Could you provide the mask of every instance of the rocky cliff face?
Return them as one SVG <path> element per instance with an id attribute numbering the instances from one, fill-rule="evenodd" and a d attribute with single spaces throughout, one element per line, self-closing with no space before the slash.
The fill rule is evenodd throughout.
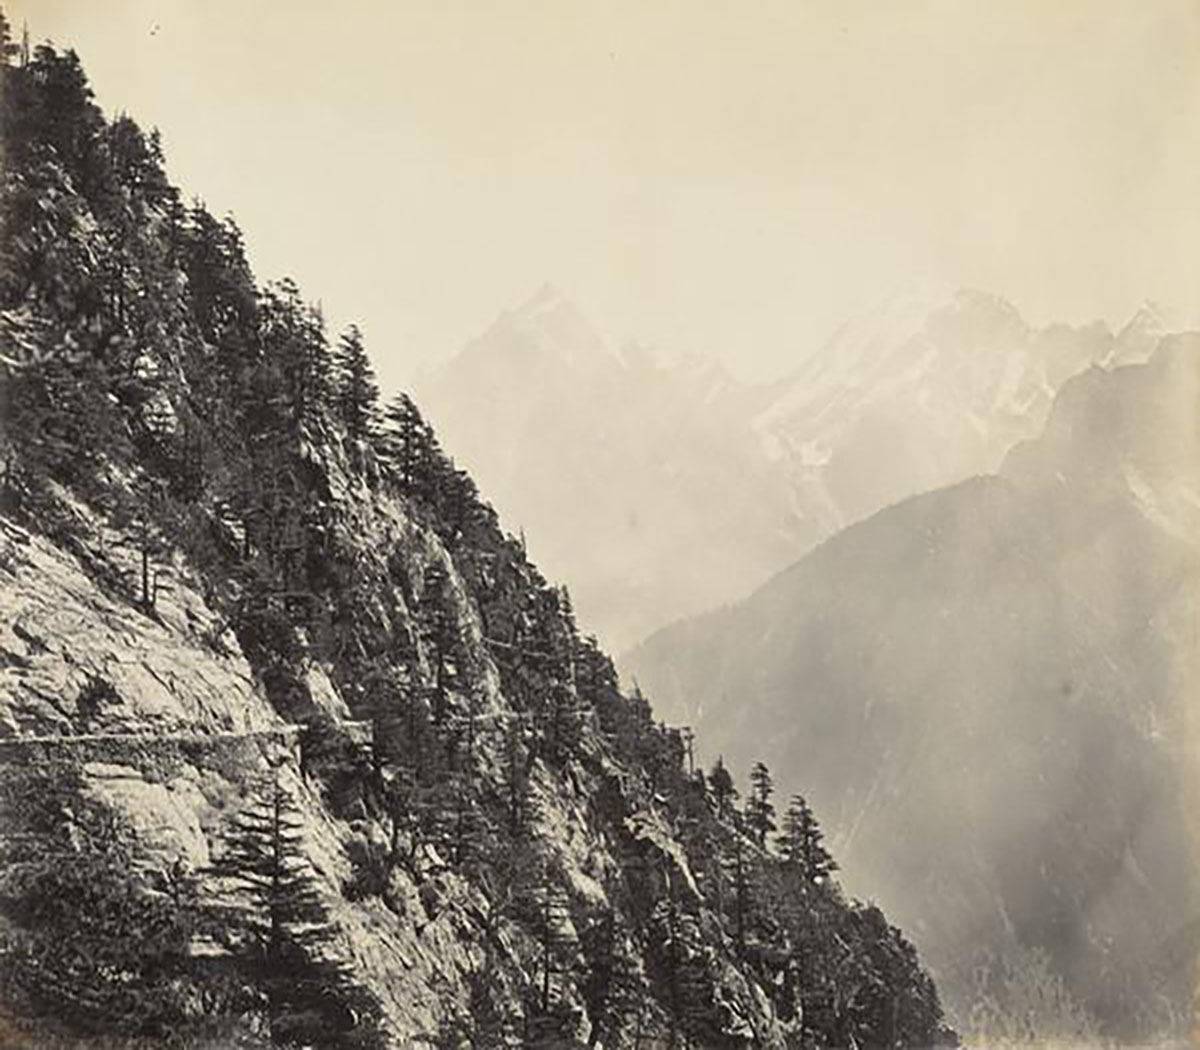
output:
<path id="1" fill-rule="evenodd" d="M 177 552 L 171 584 L 149 616 L 132 605 L 123 592 L 124 581 L 139 568 L 98 512 L 63 495 L 60 509 L 72 538 L 61 545 L 6 520 L 3 534 L 4 678 L 0 698 L 7 733 L 0 747 L 1 775 L 34 771 L 50 780 L 77 774 L 82 790 L 130 830 L 139 861 L 161 870 L 205 870 L 221 847 L 221 835 L 259 777 L 275 770 L 303 813 L 304 848 L 338 928 L 337 950 L 384 1007 L 384 1028 L 403 1046 L 435 1032 L 476 960 L 461 927 L 473 899 L 468 884 L 443 875 L 441 892 L 458 900 L 439 915 L 427 912 L 414 882 L 398 870 L 391 891 L 404 905 L 400 915 L 378 901 L 350 905 L 342 890 L 351 880 L 350 846 L 383 834 L 372 822 L 337 819 L 322 801 L 320 782 L 301 773 L 300 728 L 277 713 L 229 626 L 202 597 L 203 583 Z M 350 717 L 325 668 L 316 664 L 304 667 L 304 699 L 340 721 Z M 20 814 L 10 809 L 6 830 L 20 825 Z M 429 992 L 444 980 L 442 998 Z"/>
<path id="2" fill-rule="evenodd" d="M 60 525 L 72 538 L 55 542 L 26 524 L 4 521 L 0 602 L 4 608 L 1 776 L 77 777 L 81 790 L 129 830 L 138 862 L 159 872 L 205 870 L 220 853 L 224 836 L 257 781 L 271 770 L 296 803 L 302 822 L 303 849 L 336 932 L 331 950 L 382 1008 L 382 1029 L 395 1045 L 416 1045 L 470 1005 L 469 978 L 483 967 L 485 952 L 498 952 L 516 979 L 537 971 L 538 947 L 518 922 L 495 913 L 496 904 L 467 873 L 449 866 L 432 839 L 420 847 L 411 865 L 392 868 L 378 896 L 349 901 L 356 857 L 389 841 L 391 822 L 362 800 L 332 801 L 330 784 L 304 766 L 306 746 L 294 717 L 311 721 L 319 712 L 343 726 L 352 718 L 338 661 L 302 660 L 282 702 L 271 702 L 270 674 L 248 662 L 234 633 L 203 597 L 204 583 L 176 552 L 170 584 L 149 614 L 131 601 L 125 583 L 139 568 L 97 512 L 60 492 Z M 527 833 L 564 902 L 565 953 L 580 953 L 579 934 L 599 917 L 623 910 L 611 893 L 623 870 L 622 844 L 673 869 L 681 887 L 696 888 L 686 853 L 673 838 L 670 813 L 636 785 L 637 772 L 623 767 L 594 725 L 583 729 L 576 756 L 557 767 L 545 759 L 530 760 L 527 790 L 537 805 Z M 395 503 L 347 496 L 344 540 L 354 545 L 363 575 L 376 575 L 381 589 L 395 586 L 396 573 L 420 583 L 431 561 L 447 567 L 450 614 L 465 640 L 460 659 L 471 667 L 448 701 L 478 720 L 475 769 L 480 797 L 505 790 L 504 749 L 519 716 L 501 690 L 499 673 L 483 643 L 477 609 L 444 546 Z M 729 963 L 713 988 L 724 1004 L 711 1044 L 783 1046 L 784 1029 L 763 989 Z M 594 1023 L 565 963 L 561 1007 L 576 1012 L 575 1037 L 587 1039 Z M 394 595 L 368 589 L 355 595 L 361 614 L 395 603 Z M 419 624 L 395 605 L 393 629 L 419 631 Z M 21 807 L 10 799 L 8 829 L 21 825 Z M 515 991 L 506 1007 L 519 1015 L 524 1005 Z"/>
<path id="3" fill-rule="evenodd" d="M 689 740 L 656 722 L 644 697 L 621 693 L 611 660 L 576 625 L 568 594 L 545 579 L 405 396 L 381 410 L 361 336 L 351 329 L 332 350 L 320 316 L 290 281 L 259 288 L 250 272 L 236 225 L 184 204 L 163 173 L 158 143 L 125 117 L 108 123 L 94 105 L 77 57 L 41 47 L 19 68 L 0 63 L 5 161 L 0 249 L 0 1017 L 9 1045 L 252 1047 L 776 1047 L 875 1042 L 914 1047 L 947 1038 L 936 991 L 907 941 L 878 912 L 772 854 L 767 839 L 691 765 Z"/>

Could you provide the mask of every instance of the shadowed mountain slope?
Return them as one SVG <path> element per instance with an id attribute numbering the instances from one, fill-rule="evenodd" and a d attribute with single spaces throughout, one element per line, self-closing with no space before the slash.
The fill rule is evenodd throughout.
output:
<path id="1" fill-rule="evenodd" d="M 1022 989 L 1008 969 L 1043 952 L 1073 1000 L 1109 1033 L 1137 1039 L 1189 1024 L 1198 900 L 1195 875 L 1197 514 L 1200 509 L 1200 345 L 1190 336 L 1164 340 L 1148 364 L 1091 370 L 1064 385 L 1041 437 L 1015 448 L 999 473 L 904 501 L 840 533 L 738 605 L 665 629 L 629 655 L 626 667 L 673 718 L 694 723 L 706 747 L 740 769 L 765 758 L 783 786 L 803 783 L 845 858 L 851 886 L 878 899 L 913 929 L 962 1025 L 986 1030 L 989 1002 Z"/>

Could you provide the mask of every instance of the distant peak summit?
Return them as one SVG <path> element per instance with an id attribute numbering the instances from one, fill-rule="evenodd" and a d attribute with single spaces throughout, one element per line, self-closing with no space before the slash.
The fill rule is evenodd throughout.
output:
<path id="1" fill-rule="evenodd" d="M 553 284 L 544 281 L 532 295 L 515 307 L 502 310 L 487 328 L 450 361 L 449 367 L 494 368 L 503 365 L 519 371 L 543 366 L 550 361 L 571 367 L 590 367 L 591 363 L 608 360 L 613 356 L 601 335 L 581 308 Z"/>
<path id="2" fill-rule="evenodd" d="M 517 307 L 515 313 L 522 316 L 534 316 L 540 313 L 557 309 L 564 307 L 577 309 L 560 290 L 557 286 L 549 282 L 543 282 L 532 295 Z"/>
<path id="3" fill-rule="evenodd" d="M 1147 360 L 1164 337 L 1182 327 L 1160 304 L 1146 299 L 1117 333 L 1116 346 L 1104 363 L 1109 366 L 1118 364 L 1135 363 Z"/>
<path id="4" fill-rule="evenodd" d="M 1121 330 L 1121 334 L 1136 332 L 1152 333 L 1158 335 L 1163 334 L 1172 327 L 1162 306 L 1152 300 L 1145 300 L 1140 305 Z"/>
<path id="5" fill-rule="evenodd" d="M 548 282 L 543 282 L 531 296 L 512 309 L 504 310 L 499 320 L 530 327 L 567 325 L 576 328 L 581 327 L 592 328 L 591 323 L 584 311 L 578 304 L 558 287 Z"/>
<path id="6" fill-rule="evenodd" d="M 1024 326 L 1024 322 L 1015 306 L 1002 296 L 974 288 L 933 281 L 918 281 L 904 287 L 845 322 L 832 338 L 830 345 L 845 348 L 847 344 L 873 343 L 880 341 L 895 346 L 914 338 L 937 319 L 967 316 L 990 319 L 1008 325 Z"/>
<path id="7" fill-rule="evenodd" d="M 926 279 L 908 282 L 894 289 L 890 294 L 883 296 L 863 313 L 868 313 L 898 309 L 935 313 L 946 308 L 961 308 L 965 306 L 991 306 L 1006 310 L 1014 309 L 1004 297 L 996 293 L 968 285 L 961 285 L 946 281 Z"/>

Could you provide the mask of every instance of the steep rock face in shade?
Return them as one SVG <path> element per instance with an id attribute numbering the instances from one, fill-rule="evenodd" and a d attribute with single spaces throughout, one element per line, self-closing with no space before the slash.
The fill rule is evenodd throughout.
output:
<path id="1" fill-rule="evenodd" d="M 630 655 L 627 666 L 674 717 L 694 723 L 707 751 L 742 769 L 763 757 L 782 783 L 803 783 L 846 862 L 849 886 L 876 897 L 914 933 L 962 1025 L 986 1009 L 1001 961 L 1044 951 L 1072 997 L 1111 1033 L 1134 1039 L 1187 1028 L 1200 909 L 1196 876 L 1197 723 L 1192 701 L 1196 667 L 1197 514 L 1200 509 L 1200 339 L 1190 336 L 1163 340 L 1148 364 L 1091 369 L 1063 386 L 1042 435 L 1012 450 L 997 476 L 980 478 L 899 503 L 838 534 L 736 607 L 667 628 Z"/>

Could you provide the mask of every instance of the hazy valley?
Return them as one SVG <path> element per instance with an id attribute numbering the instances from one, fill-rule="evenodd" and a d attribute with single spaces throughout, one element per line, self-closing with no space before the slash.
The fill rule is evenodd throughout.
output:
<path id="1" fill-rule="evenodd" d="M 1195 661 L 1197 458 L 1200 343 L 1192 336 L 1164 340 L 1147 364 L 1089 371 L 1063 385 L 1041 435 L 1012 449 L 998 473 L 903 501 L 840 533 L 739 604 L 659 632 L 627 658 L 628 668 L 672 717 L 695 725 L 702 740 L 739 770 L 762 758 L 789 784 L 805 784 L 859 891 L 876 896 L 911 927 L 961 1019 L 982 1001 L 981 967 L 1003 968 L 1005 958 L 1043 949 L 1072 997 L 1107 1028 L 1135 1039 L 1188 1015 L 1197 921 L 1194 808 L 1196 727 L 1190 687 Z"/>

